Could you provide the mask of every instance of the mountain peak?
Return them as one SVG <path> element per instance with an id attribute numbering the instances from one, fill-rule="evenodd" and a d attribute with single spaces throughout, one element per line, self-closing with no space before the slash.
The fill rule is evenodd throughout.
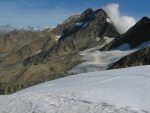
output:
<path id="1" fill-rule="evenodd" d="M 81 15 L 85 16 L 89 15 L 93 13 L 93 9 L 89 8 L 85 10 Z"/>
<path id="2" fill-rule="evenodd" d="M 142 26 L 146 25 L 150 25 L 150 18 L 146 17 L 144 17 L 136 24 Z"/>
<path id="3" fill-rule="evenodd" d="M 120 39 L 115 41 L 110 44 L 108 45 L 110 46 L 106 45 L 108 46 L 101 49 L 102 50 L 109 50 L 117 48 L 124 44 L 128 44 L 131 49 L 135 48 L 141 45 L 142 44 L 147 42 L 147 44 L 150 40 L 149 34 L 150 32 L 150 18 L 146 17 L 143 17 L 142 19 L 137 22 L 134 26 L 129 29 L 126 33 L 122 34 Z"/>
<path id="4" fill-rule="evenodd" d="M 141 20 L 145 21 L 150 20 L 150 18 L 145 16 L 145 18 L 144 16 Z"/>
<path id="5" fill-rule="evenodd" d="M 146 32 L 146 30 L 149 35 L 148 31 L 149 33 L 150 26 L 149 28 L 150 24 L 150 18 L 146 17 L 143 17 L 142 19 L 137 22 L 137 24 L 136 24 L 128 30 L 126 34 L 130 32 L 135 32 L 133 33 L 137 34 L 135 33 L 140 31 L 141 33 L 141 31 Z"/>
<path id="6" fill-rule="evenodd" d="M 94 10 L 90 8 L 87 9 L 80 15 L 84 16 L 88 16 L 94 13 L 98 15 L 98 14 L 101 15 L 105 15 L 105 17 L 108 17 L 107 13 L 102 9 L 100 9 Z"/>

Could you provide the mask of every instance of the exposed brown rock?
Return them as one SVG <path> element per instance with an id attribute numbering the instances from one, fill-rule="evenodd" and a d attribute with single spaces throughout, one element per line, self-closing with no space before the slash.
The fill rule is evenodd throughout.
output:
<path id="1" fill-rule="evenodd" d="M 27 66 L 23 66 L 22 63 L 15 64 L 10 67 L 5 68 L 0 70 L 1 71 L 0 76 L 0 94 L 8 94 L 13 93 L 24 88 L 26 88 L 43 82 L 56 79 L 62 77 L 67 76 L 67 71 L 72 68 L 79 63 L 80 63 L 80 55 L 77 53 L 70 53 L 72 54 L 65 55 L 58 58 L 54 59 L 51 61 L 47 61 L 46 63 L 38 64 L 39 65 L 34 64 Z"/>

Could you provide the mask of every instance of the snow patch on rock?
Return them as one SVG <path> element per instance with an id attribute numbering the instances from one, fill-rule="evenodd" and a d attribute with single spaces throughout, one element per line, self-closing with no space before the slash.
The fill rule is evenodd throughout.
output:
<path id="1" fill-rule="evenodd" d="M 63 35 L 56 35 L 55 38 L 56 36 L 55 40 L 58 41 L 61 37 Z"/>
<path id="2" fill-rule="evenodd" d="M 84 24 L 84 22 L 79 22 L 75 23 L 76 26 L 80 26 Z"/>
<path id="3" fill-rule="evenodd" d="M 112 23 L 110 18 L 106 18 L 106 20 L 108 23 Z"/>

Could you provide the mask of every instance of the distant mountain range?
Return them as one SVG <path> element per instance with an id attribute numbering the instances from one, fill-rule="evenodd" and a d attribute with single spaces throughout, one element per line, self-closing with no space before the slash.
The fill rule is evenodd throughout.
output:
<path id="1" fill-rule="evenodd" d="M 88 60 L 90 61 L 86 64 L 81 65 L 87 67 L 88 63 L 94 63 L 89 65 L 88 71 L 92 71 L 96 69 L 100 69 L 102 65 L 103 69 L 110 69 L 126 67 L 133 66 L 145 65 L 150 64 L 149 54 L 150 52 L 149 46 L 150 42 L 150 20 L 148 17 L 144 17 L 125 33 L 123 34 L 119 34 L 111 19 L 103 9 L 91 10 L 93 9 L 86 9 L 82 14 L 69 17 L 66 21 L 54 28 L 53 29 L 49 28 L 42 29 L 40 28 L 30 27 L 19 29 L 14 29 L 9 26 L 1 26 L 0 29 L 1 34 L 0 37 L 0 94 L 9 94 L 36 84 L 66 76 L 75 73 L 67 73 L 72 69 Z M 105 61 L 108 57 L 109 63 L 106 61 L 104 64 L 100 63 Z M 116 50 L 119 55 L 115 55 L 114 52 Z M 101 59 L 98 58 L 101 54 Z M 82 71 L 86 73 L 86 70 Z"/>
<path id="2" fill-rule="evenodd" d="M 9 25 L 0 25 L 0 34 L 8 33 L 9 32 L 15 30 L 15 28 L 14 28 Z"/>
<path id="3" fill-rule="evenodd" d="M 8 33 L 12 31 L 18 30 L 31 31 L 37 31 L 35 32 L 41 31 L 45 29 L 51 29 L 51 27 L 46 26 L 48 27 L 34 27 L 30 26 L 18 28 L 13 27 L 10 25 L 0 25 L 0 34 L 4 34 Z"/>

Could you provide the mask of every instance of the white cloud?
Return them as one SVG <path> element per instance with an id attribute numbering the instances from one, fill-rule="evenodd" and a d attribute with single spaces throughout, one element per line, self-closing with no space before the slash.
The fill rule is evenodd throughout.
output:
<path id="1" fill-rule="evenodd" d="M 111 19 L 113 23 L 116 27 L 116 28 L 121 34 L 126 32 L 128 29 L 134 25 L 135 25 L 136 21 L 133 17 L 127 16 L 121 16 L 119 9 L 119 4 L 113 3 L 111 4 L 106 5 L 104 8 L 103 8 Z"/>

